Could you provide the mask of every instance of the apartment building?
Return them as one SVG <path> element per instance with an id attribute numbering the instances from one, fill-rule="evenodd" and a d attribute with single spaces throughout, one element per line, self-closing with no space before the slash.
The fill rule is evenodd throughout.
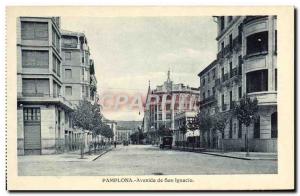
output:
<path id="1" fill-rule="evenodd" d="M 164 126 L 173 132 L 175 129 L 175 115 L 180 112 L 186 112 L 199 110 L 198 109 L 199 89 L 187 86 L 181 83 L 175 85 L 170 78 L 170 71 L 168 71 L 168 76 L 166 80 L 163 85 L 158 85 L 155 89 L 151 90 L 149 83 L 149 86 L 146 100 L 146 104 L 143 123 L 144 132 L 155 131 L 159 130 L 160 127 Z"/>
<path id="2" fill-rule="evenodd" d="M 62 64 L 64 79 L 63 90 L 67 99 L 71 101 L 73 104 L 78 105 L 79 101 L 85 99 L 94 102 L 98 100 L 96 100 L 97 90 L 97 81 L 95 76 L 95 72 L 94 61 L 90 57 L 90 52 L 86 36 L 83 33 L 63 30 L 62 33 Z"/>
<path id="3" fill-rule="evenodd" d="M 213 62 L 198 75 L 200 78 L 201 106 L 204 110 L 209 95 L 208 89 L 215 88 L 214 103 L 210 108 L 216 108 L 222 112 L 231 112 L 233 108 L 233 102 L 237 101 L 245 94 L 252 98 L 257 97 L 259 106 L 259 117 L 249 128 L 249 145 L 250 151 L 273 152 L 277 152 L 277 66 L 276 62 L 277 52 L 277 43 L 276 16 L 218 16 L 214 18 L 218 26 L 218 34 L 216 39 L 218 43 L 218 50 L 217 59 Z M 223 135 L 219 134 L 212 136 L 214 141 L 214 147 L 219 147 L 221 139 L 222 141 L 226 150 L 244 150 L 245 142 L 246 127 L 240 122 L 236 118 L 232 118 L 228 124 Z M 208 83 L 209 74 L 209 70 L 215 66 L 217 77 Z"/>
<path id="4" fill-rule="evenodd" d="M 64 94 L 62 90 L 63 84 L 61 65 L 62 60 L 60 42 L 61 44 L 60 18 L 54 17 L 21 17 L 17 19 L 17 118 L 18 126 L 17 130 L 18 146 L 18 155 L 37 154 L 47 154 L 61 152 L 64 148 L 64 134 L 71 126 L 69 119 L 69 114 L 73 109 L 73 105 L 65 99 Z"/>

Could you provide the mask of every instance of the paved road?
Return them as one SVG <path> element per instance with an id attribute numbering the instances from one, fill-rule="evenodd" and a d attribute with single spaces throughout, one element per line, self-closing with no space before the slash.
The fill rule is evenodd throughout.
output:
<path id="1" fill-rule="evenodd" d="M 161 150 L 156 147 L 145 145 L 131 145 L 127 146 L 119 146 L 115 149 L 107 153 L 95 161 L 89 162 L 79 162 L 74 161 L 70 162 L 60 161 L 46 162 L 33 162 L 31 163 L 19 162 L 19 175 L 26 175 L 67 176 L 85 176 L 118 175 L 179 175 L 216 174 L 240 174 L 263 173 L 277 173 L 277 161 L 269 160 L 242 160 L 215 156 L 189 152 L 185 152 L 170 150 Z"/>

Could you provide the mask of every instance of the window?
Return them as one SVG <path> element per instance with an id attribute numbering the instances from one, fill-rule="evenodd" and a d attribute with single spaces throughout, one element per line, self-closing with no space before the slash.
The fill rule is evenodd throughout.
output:
<path id="1" fill-rule="evenodd" d="M 224 44 L 224 40 L 221 44 L 221 49 L 223 52 L 225 45 Z"/>
<path id="2" fill-rule="evenodd" d="M 48 23 L 42 22 L 21 22 L 21 38 L 24 40 L 48 40 Z"/>
<path id="3" fill-rule="evenodd" d="M 171 104 L 166 104 L 166 109 L 167 111 L 171 110 Z"/>
<path id="4" fill-rule="evenodd" d="M 72 70 L 70 69 L 65 69 L 65 78 L 68 79 L 72 79 Z"/>
<path id="5" fill-rule="evenodd" d="M 229 131 L 229 139 L 232 139 L 232 130 L 233 132 L 232 127 L 232 119 L 230 119 L 230 123 L 229 126 L 230 124 Z"/>
<path id="6" fill-rule="evenodd" d="M 54 27 L 52 27 L 52 43 L 54 47 L 55 45 L 55 47 L 59 52 L 60 48 L 60 38 L 56 31 Z"/>
<path id="7" fill-rule="evenodd" d="M 38 97 L 49 96 L 50 92 L 49 88 L 49 80 L 47 79 L 23 79 L 22 82 L 22 91 L 24 96 L 34 96 Z"/>
<path id="8" fill-rule="evenodd" d="M 274 112 L 271 116 L 271 138 L 277 138 L 278 133 L 277 116 L 277 112 Z"/>
<path id="9" fill-rule="evenodd" d="M 71 96 L 72 94 L 72 87 L 70 86 L 66 86 L 65 89 L 66 96 Z"/>
<path id="10" fill-rule="evenodd" d="M 40 121 L 41 117 L 40 110 L 40 108 L 25 108 L 23 109 L 24 121 Z"/>
<path id="11" fill-rule="evenodd" d="M 247 73 L 246 82 L 247 89 L 247 93 L 256 92 L 267 91 L 268 89 L 268 70 L 258 70 L 260 71 L 255 71 Z"/>
<path id="12" fill-rule="evenodd" d="M 225 80 L 224 68 L 223 66 L 221 70 L 222 74 L 222 81 L 226 81 Z"/>
<path id="13" fill-rule="evenodd" d="M 207 96 L 210 97 L 210 90 L 207 91 Z"/>
<path id="14" fill-rule="evenodd" d="M 277 30 L 275 30 L 275 54 L 277 54 Z"/>
<path id="15" fill-rule="evenodd" d="M 247 37 L 247 47 L 246 51 L 247 55 L 255 54 L 266 53 L 268 50 L 268 31 L 263 31 L 265 32 L 261 32 L 253 34 Z"/>
<path id="16" fill-rule="evenodd" d="M 224 16 L 221 16 L 220 19 L 220 25 L 221 31 L 224 29 L 225 25 Z"/>
<path id="17" fill-rule="evenodd" d="M 239 75 L 242 75 L 242 57 L 243 56 L 239 55 L 238 60 L 238 71 Z"/>
<path id="18" fill-rule="evenodd" d="M 77 48 L 78 38 L 76 37 L 63 36 L 62 41 L 62 47 L 71 48 Z"/>
<path id="19" fill-rule="evenodd" d="M 169 113 L 167 114 L 166 115 L 166 119 L 169 120 L 171 119 L 171 114 Z"/>
<path id="20" fill-rule="evenodd" d="M 229 63 L 230 69 L 230 78 L 234 77 L 233 76 L 233 73 L 232 62 Z"/>
<path id="21" fill-rule="evenodd" d="M 277 91 L 277 69 L 275 69 L 275 91 Z"/>
<path id="22" fill-rule="evenodd" d="M 222 110 L 226 110 L 223 108 L 225 107 L 224 98 L 224 94 L 222 94 L 221 102 L 222 108 Z"/>
<path id="23" fill-rule="evenodd" d="M 230 91 L 230 109 L 233 109 L 232 94 L 232 91 Z"/>
<path id="24" fill-rule="evenodd" d="M 71 52 L 65 52 L 65 60 L 71 60 Z"/>
<path id="25" fill-rule="evenodd" d="M 239 99 L 242 98 L 242 87 L 240 87 L 242 86 L 238 87 L 238 93 Z"/>
<path id="26" fill-rule="evenodd" d="M 259 139 L 260 137 L 260 118 L 259 115 L 257 119 L 255 119 L 254 124 L 254 138 Z"/>
<path id="27" fill-rule="evenodd" d="M 238 128 L 238 138 L 242 138 L 242 123 L 243 122 L 239 121 Z"/>
<path id="28" fill-rule="evenodd" d="M 49 66 L 49 52 L 47 51 L 39 51 L 27 50 L 23 50 L 22 53 L 22 67 L 27 68 L 48 68 Z"/>
<path id="29" fill-rule="evenodd" d="M 202 96 L 203 94 L 203 100 L 205 100 L 205 92 L 203 92 Z"/>
<path id="30" fill-rule="evenodd" d="M 55 82 L 53 82 L 53 97 L 59 97 L 60 95 L 61 86 L 60 86 Z"/>
<path id="31" fill-rule="evenodd" d="M 213 69 L 212 72 L 212 78 L 215 79 L 215 76 L 216 72 L 215 74 L 216 70 L 217 69 Z"/>
<path id="32" fill-rule="evenodd" d="M 233 48 L 233 41 L 232 34 L 230 34 L 229 37 L 229 46 L 231 52 Z"/>
<path id="33" fill-rule="evenodd" d="M 158 116 L 158 120 L 162 120 L 162 114 L 159 114 Z"/>
<path id="34" fill-rule="evenodd" d="M 212 95 L 215 96 L 215 87 L 212 87 Z"/>
<path id="35" fill-rule="evenodd" d="M 60 62 L 58 58 L 53 54 L 52 56 L 53 56 L 52 62 L 53 66 L 52 64 L 53 68 L 53 71 L 55 74 L 56 72 L 59 77 L 60 75 L 60 71 L 61 73 L 60 66 Z"/>
<path id="36" fill-rule="evenodd" d="M 228 16 L 228 23 L 231 22 L 233 17 L 232 16 Z"/>
<path id="37" fill-rule="evenodd" d="M 82 80 L 83 82 L 85 77 L 84 76 L 84 68 L 82 68 L 81 73 Z"/>

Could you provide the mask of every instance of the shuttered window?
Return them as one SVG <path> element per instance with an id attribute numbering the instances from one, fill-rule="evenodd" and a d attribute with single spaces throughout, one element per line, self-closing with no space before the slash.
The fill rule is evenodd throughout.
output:
<path id="1" fill-rule="evenodd" d="M 48 40 L 48 23 L 46 22 L 21 22 L 21 38 L 24 40 Z"/>
<path id="2" fill-rule="evenodd" d="M 23 95 L 26 96 L 36 96 L 40 97 L 49 96 L 49 80 L 47 79 L 23 79 L 22 82 L 23 85 L 22 86 Z"/>
<path id="3" fill-rule="evenodd" d="M 49 52 L 47 51 L 39 51 L 27 50 L 23 50 L 22 53 L 22 67 L 28 67 L 33 68 L 31 67 L 38 68 L 48 68 L 49 66 Z"/>

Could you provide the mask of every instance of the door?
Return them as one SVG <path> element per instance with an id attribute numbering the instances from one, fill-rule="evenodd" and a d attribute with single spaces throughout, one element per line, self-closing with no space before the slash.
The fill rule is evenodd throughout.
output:
<path id="1" fill-rule="evenodd" d="M 41 154 L 41 132 L 40 113 L 40 108 L 24 108 L 24 154 L 27 155 L 37 154 Z"/>

